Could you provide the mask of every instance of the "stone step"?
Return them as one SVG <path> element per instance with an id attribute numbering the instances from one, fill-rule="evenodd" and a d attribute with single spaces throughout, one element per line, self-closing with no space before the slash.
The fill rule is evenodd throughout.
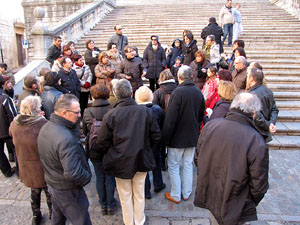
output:
<path id="1" fill-rule="evenodd" d="M 271 76 L 266 76 L 266 80 L 268 84 L 285 84 L 289 83 L 294 84 L 300 84 L 300 77 L 288 76 L 281 77 Z"/>
<path id="2" fill-rule="evenodd" d="M 290 100 L 296 101 L 300 99 L 300 92 L 280 92 L 274 91 L 273 94 L 274 96 L 276 101 L 280 100 L 281 101 L 292 101 Z"/>
<path id="3" fill-rule="evenodd" d="M 300 110 L 280 110 L 278 116 L 278 122 L 300 122 Z"/>
<path id="4" fill-rule="evenodd" d="M 300 101 L 282 101 L 277 100 L 276 103 L 277 106 L 279 110 L 300 110 Z"/>
<path id="5" fill-rule="evenodd" d="M 273 140 L 268 144 L 270 149 L 273 150 L 278 150 L 282 149 L 287 150 L 295 150 L 295 149 L 299 150 L 300 148 L 300 138 L 297 136 L 279 135 L 275 135 L 274 137 L 273 135 Z"/>
<path id="6" fill-rule="evenodd" d="M 300 122 L 277 122 L 276 125 L 276 135 L 281 135 L 296 136 L 300 136 Z"/>
<path id="7" fill-rule="evenodd" d="M 289 91 L 287 90 L 299 91 L 300 89 L 300 84 L 296 84 L 284 83 L 286 84 L 278 83 L 280 84 L 276 83 L 276 84 L 269 83 L 268 82 L 267 87 L 273 90 L 274 91 Z"/>
<path id="8" fill-rule="evenodd" d="M 267 76 L 278 76 L 282 77 L 287 76 L 300 77 L 300 71 L 287 71 L 289 70 L 283 71 L 273 70 L 269 68 L 270 69 L 265 70 L 264 68 L 264 74 Z"/>

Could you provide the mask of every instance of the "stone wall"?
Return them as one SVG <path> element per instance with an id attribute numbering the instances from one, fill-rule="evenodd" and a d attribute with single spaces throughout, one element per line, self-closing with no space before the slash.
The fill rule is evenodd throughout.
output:
<path id="1" fill-rule="evenodd" d="M 33 46 L 33 40 L 30 34 L 32 28 L 35 23 L 35 19 L 33 13 L 33 12 L 36 7 L 42 7 L 45 11 L 45 16 L 43 19 L 43 23 L 47 26 L 54 26 L 66 17 L 72 14 L 90 3 L 94 2 L 94 0 L 23 0 L 22 3 L 24 10 L 25 21 L 27 34 L 26 36 L 29 42 L 28 57 L 30 59 L 34 57 Z"/>
<path id="2" fill-rule="evenodd" d="M 273 4 L 275 4 L 281 8 L 282 8 L 293 15 L 299 19 L 300 19 L 300 0 L 271 0 L 269 1 Z"/>
<path id="3" fill-rule="evenodd" d="M 18 56 L 17 58 L 18 52 L 17 45 L 16 34 L 23 35 L 25 34 L 24 27 L 24 23 L 23 10 L 21 4 L 21 0 L 10 0 L 5 3 L 5 8 L 3 5 L 0 9 L 0 39 L 4 61 L 8 66 L 9 71 L 14 68 L 19 68 Z M 0 63 L 1 61 L 1 57 L 0 55 Z"/>

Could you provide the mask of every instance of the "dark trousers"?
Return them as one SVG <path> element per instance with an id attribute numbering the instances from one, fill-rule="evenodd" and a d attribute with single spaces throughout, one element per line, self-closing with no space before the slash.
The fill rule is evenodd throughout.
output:
<path id="1" fill-rule="evenodd" d="M 114 197 L 115 190 L 116 186 L 115 179 L 113 176 L 109 176 L 105 174 L 102 170 L 102 161 L 98 160 L 91 160 L 93 164 L 96 176 L 96 187 L 99 199 L 99 202 L 101 206 L 101 208 L 108 208 L 112 209 L 116 207 L 116 201 Z"/>
<path id="2" fill-rule="evenodd" d="M 51 225 L 65 225 L 67 219 L 70 221 L 72 225 L 92 225 L 90 218 L 88 210 L 89 202 L 85 192 L 83 188 L 77 188 L 66 190 L 60 190 L 53 188 L 48 184 L 48 189 L 51 196 L 52 202 L 52 214 Z"/>
<path id="3" fill-rule="evenodd" d="M 150 84 L 150 88 L 153 92 L 159 88 L 158 79 L 157 78 L 155 79 L 149 79 Z"/>
<path id="4" fill-rule="evenodd" d="M 4 151 L 4 143 L 10 143 L 12 139 L 10 138 L 3 138 L 1 139 L 0 140 L 0 169 L 3 174 L 7 176 L 8 175 L 9 175 L 11 171 L 11 167 L 6 155 Z"/>
<path id="5" fill-rule="evenodd" d="M 80 103 L 81 115 L 83 118 L 83 114 L 86 107 L 87 109 L 89 97 L 89 92 L 80 92 Z"/>
<path id="6" fill-rule="evenodd" d="M 153 151 L 156 164 L 156 168 L 152 170 L 154 188 L 159 188 L 163 186 L 163 181 L 161 169 L 161 157 L 160 148 L 160 144 L 155 144 L 153 147 Z M 150 194 L 151 184 L 149 177 L 149 173 L 148 172 L 146 177 L 145 184 L 145 194 L 148 195 Z"/>
<path id="7" fill-rule="evenodd" d="M 51 197 L 48 191 L 47 187 L 43 187 L 45 188 L 31 188 L 31 205 L 33 213 L 33 216 L 39 216 L 41 212 L 40 212 L 41 194 L 42 190 L 44 190 L 46 197 L 47 203 L 49 210 L 49 217 L 51 217 L 52 211 L 52 206 Z"/>

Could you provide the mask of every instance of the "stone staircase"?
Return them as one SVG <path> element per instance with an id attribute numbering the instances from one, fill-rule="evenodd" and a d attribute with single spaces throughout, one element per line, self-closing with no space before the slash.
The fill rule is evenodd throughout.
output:
<path id="1" fill-rule="evenodd" d="M 300 149 L 300 44 L 300 21 L 291 15 L 266 0 L 239 0 L 242 6 L 241 11 L 243 18 L 244 34 L 239 38 L 244 40 L 246 44 L 245 48 L 249 62 L 257 61 L 263 65 L 268 87 L 272 89 L 280 112 L 277 124 L 277 132 L 273 137 L 273 141 L 269 144 L 271 149 Z M 202 29 L 207 25 L 209 17 L 214 16 L 218 19 L 218 13 L 225 1 L 213 1 L 213 4 L 203 0 L 194 1 L 188 0 L 183 2 L 176 0 L 170 0 L 160 1 L 156 0 L 147 2 L 140 0 L 133 1 L 118 1 L 120 6 L 107 16 L 105 20 L 97 25 L 77 43 L 77 47 L 80 52 L 85 52 L 85 41 L 91 39 L 95 41 L 95 45 L 102 50 L 106 50 L 106 45 L 109 38 L 114 32 L 113 27 L 117 24 L 122 24 L 124 28 L 123 33 L 128 37 L 130 45 L 137 46 L 141 57 L 143 55 L 143 51 L 149 42 L 152 34 L 158 35 L 160 43 L 170 46 L 174 38 L 182 38 L 182 30 L 187 29 L 192 30 L 194 37 L 198 42 L 198 48 L 202 47 L 202 40 L 200 36 Z M 225 46 L 225 53 L 231 53 L 232 49 Z"/>

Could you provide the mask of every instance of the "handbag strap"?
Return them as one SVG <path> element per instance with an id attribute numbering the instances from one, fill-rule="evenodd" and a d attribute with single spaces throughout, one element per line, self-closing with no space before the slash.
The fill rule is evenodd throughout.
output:
<path id="1" fill-rule="evenodd" d="M 81 80 L 85 72 L 85 67 L 83 67 L 82 73 L 80 79 Z"/>

